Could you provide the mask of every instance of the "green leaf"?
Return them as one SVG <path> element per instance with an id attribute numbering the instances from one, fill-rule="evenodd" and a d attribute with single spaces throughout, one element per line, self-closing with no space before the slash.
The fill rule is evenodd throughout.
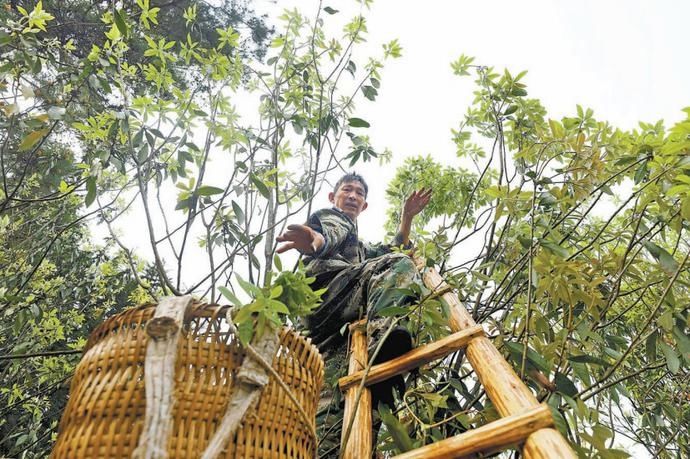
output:
<path id="1" fill-rule="evenodd" d="M 22 342 L 14 347 L 12 351 L 13 356 L 14 355 L 19 355 L 29 353 L 35 345 L 35 343 L 29 342 Z"/>
<path id="2" fill-rule="evenodd" d="M 122 35 L 126 37 L 128 33 L 128 28 L 126 23 L 122 15 L 122 11 L 120 10 L 115 10 L 114 17 L 114 21 L 118 29 Z"/>
<path id="3" fill-rule="evenodd" d="M 255 298 L 262 295 L 262 293 L 260 288 L 246 281 L 238 274 L 236 274 L 236 279 L 237 277 L 238 282 L 244 291 L 250 295 Z"/>
<path id="4" fill-rule="evenodd" d="M 405 307 L 395 306 L 390 306 L 382 309 L 378 311 L 377 315 L 382 317 L 397 316 L 401 316 L 409 313 L 410 309 Z"/>
<path id="5" fill-rule="evenodd" d="M 222 194 L 224 191 L 224 189 L 216 187 L 210 186 L 201 186 L 197 191 L 198 195 L 203 196 L 209 196 L 217 194 Z"/>
<path id="6" fill-rule="evenodd" d="M 351 127 L 355 127 L 368 128 L 370 127 L 370 123 L 360 118 L 349 118 L 348 123 Z"/>
<path id="7" fill-rule="evenodd" d="M 470 65 L 474 60 L 474 57 L 467 56 L 463 54 L 455 61 L 451 63 L 451 65 L 454 74 L 460 76 L 465 75 L 469 75 L 468 69 Z"/>
<path id="8" fill-rule="evenodd" d="M 690 364 L 690 338 L 677 326 L 673 326 L 673 334 L 676 339 L 677 347 L 680 352 L 682 357 Z"/>
<path id="9" fill-rule="evenodd" d="M 86 182 L 87 193 L 85 197 L 85 205 L 88 207 L 93 203 L 96 197 L 96 177 L 89 177 Z"/>
<path id="10" fill-rule="evenodd" d="M 678 371 L 680 366 L 680 362 L 677 355 L 675 350 L 662 341 L 658 341 L 658 345 L 665 357 L 668 370 L 675 375 Z"/>
<path id="11" fill-rule="evenodd" d="M 390 434 L 396 446 L 400 452 L 406 452 L 412 450 L 414 447 L 413 443 L 405 427 L 386 405 L 380 404 L 379 407 L 379 411 L 381 419 L 386 426 L 386 429 Z"/>
<path id="12" fill-rule="evenodd" d="M 650 253 L 659 263 L 661 267 L 667 274 L 671 275 L 675 273 L 678 268 L 678 264 L 675 260 L 670 253 L 669 253 L 664 249 L 656 244 L 650 241 L 643 241 L 643 245 Z"/>
<path id="13" fill-rule="evenodd" d="M 403 298 L 407 295 L 412 295 L 414 294 L 412 290 L 408 288 L 402 288 L 392 287 L 384 290 L 384 291 L 373 306 L 373 310 L 378 313 L 379 311 L 389 307 L 391 305 L 395 304 L 399 298 Z M 412 311 L 408 308 L 405 313 Z"/>
<path id="14" fill-rule="evenodd" d="M 13 37 L 9 34 L 3 31 L 0 31 L 0 46 L 3 46 L 9 43 L 13 40 Z M 1 69 L 0 67 L 0 72 L 5 72 L 4 67 L 8 65 L 6 64 Z"/>
<path id="15" fill-rule="evenodd" d="M 567 422 L 559 410 L 555 406 L 548 405 L 551 411 L 552 417 L 554 421 L 554 425 L 562 435 L 567 436 L 568 432 Z"/>
<path id="16" fill-rule="evenodd" d="M 603 449 L 599 450 L 599 456 L 602 459 L 626 459 L 630 457 L 630 454 L 623 450 L 614 448 L 612 449 Z"/>
<path id="17" fill-rule="evenodd" d="M 645 345 L 645 351 L 646 357 L 648 361 L 653 362 L 656 360 L 656 354 L 657 350 L 656 348 L 657 338 L 658 334 L 656 330 L 647 337 Z"/>
<path id="18" fill-rule="evenodd" d="M 238 336 L 242 345 L 246 346 L 250 343 L 254 333 L 254 329 L 253 325 L 250 320 L 245 322 L 239 323 L 237 327 L 238 329 Z"/>
<path id="19" fill-rule="evenodd" d="M 634 184 L 638 184 L 643 180 L 646 175 L 647 171 L 647 163 L 643 162 L 638 167 L 634 175 Z"/>
<path id="20" fill-rule="evenodd" d="M 541 371 L 547 374 L 550 370 L 550 366 L 542 356 L 528 346 L 527 353 L 527 358 L 528 362 Z M 510 341 L 506 341 L 505 344 L 508 349 L 511 353 L 513 358 L 516 362 L 521 362 L 524 349 L 524 344 Z"/>
<path id="21" fill-rule="evenodd" d="M 272 299 L 280 297 L 283 291 L 283 287 L 281 285 L 277 285 L 273 287 L 270 292 L 270 298 L 272 298 Z"/>
<path id="22" fill-rule="evenodd" d="M 270 192 L 268 188 L 265 183 L 258 178 L 255 174 L 251 173 L 250 174 L 250 179 L 264 198 L 269 199 L 270 197 Z"/>
<path id="23" fill-rule="evenodd" d="M 564 130 L 563 125 L 559 122 L 555 120 L 549 119 L 549 124 L 554 138 L 562 138 L 564 135 Z"/>
<path id="24" fill-rule="evenodd" d="M 252 264 L 258 271 L 260 268 L 260 262 L 257 256 L 252 252 L 249 255 Z"/>
<path id="25" fill-rule="evenodd" d="M 593 356 L 586 354 L 583 355 L 569 356 L 568 355 L 567 359 L 572 362 L 581 363 L 588 363 L 603 366 L 608 366 L 609 364 L 608 362 L 598 357 Z"/>
<path id="26" fill-rule="evenodd" d="M 544 247 L 554 254 L 562 258 L 566 258 L 569 256 L 569 252 L 564 248 L 558 244 L 554 242 L 542 239 L 539 244 Z"/>
<path id="27" fill-rule="evenodd" d="M 339 10 L 334 9 L 329 6 L 327 6 L 323 8 L 324 11 L 331 15 L 335 14 L 339 12 Z"/>
<path id="28" fill-rule="evenodd" d="M 684 219 L 689 220 L 690 220 L 690 196 L 686 196 L 682 199 L 681 210 L 681 215 Z"/>
<path id="29" fill-rule="evenodd" d="M 377 95 L 378 95 L 378 91 L 372 86 L 362 86 L 362 91 L 365 97 L 366 98 L 372 101 L 374 101 Z"/>
<path id="30" fill-rule="evenodd" d="M 657 320 L 657 322 L 662 329 L 668 332 L 672 330 L 673 326 L 673 318 L 672 311 L 669 309 L 662 313 Z"/>
<path id="31" fill-rule="evenodd" d="M 573 398 L 578 392 L 577 388 L 571 380 L 563 373 L 557 372 L 555 375 L 555 382 L 557 390 Z"/>
<path id="32" fill-rule="evenodd" d="M 239 223 L 243 223 L 245 221 L 245 217 L 244 213 L 241 208 L 233 199 L 232 203 L 232 207 L 236 217 Z"/>
<path id="33" fill-rule="evenodd" d="M 514 113 L 518 110 L 518 106 L 516 105 L 510 105 L 505 111 L 502 115 L 507 116 Z"/>
<path id="34" fill-rule="evenodd" d="M 617 166 L 619 166 L 633 163 L 638 159 L 636 158 L 638 157 L 630 155 L 632 156 L 624 156 L 617 160 L 614 164 Z"/>
<path id="35" fill-rule="evenodd" d="M 513 96 L 526 96 L 529 94 L 528 93 L 525 89 L 516 87 L 512 89 L 511 94 Z"/>
<path id="36" fill-rule="evenodd" d="M 149 153 L 149 147 L 147 143 L 143 143 L 140 149 L 138 150 L 137 155 L 137 161 L 139 164 L 143 164 L 147 160 Z"/>
<path id="37" fill-rule="evenodd" d="M 32 132 L 25 137 L 22 141 L 19 146 L 19 151 L 25 151 L 29 150 L 41 140 L 47 133 L 49 129 L 42 129 L 37 131 Z"/>
<path id="38" fill-rule="evenodd" d="M 228 299 L 231 303 L 238 307 L 242 306 L 242 304 L 240 300 L 235 296 L 233 292 L 226 287 L 222 286 L 221 285 L 218 289 L 224 297 Z"/>
<path id="39" fill-rule="evenodd" d="M 187 197 L 187 198 L 179 200 L 176 205 L 175 210 L 182 210 L 191 208 L 193 203 L 194 203 L 194 198 L 192 197 Z"/>
<path id="40" fill-rule="evenodd" d="M 274 311 L 281 314 L 289 314 L 289 310 L 285 304 L 279 301 L 275 300 L 271 300 L 270 302 L 269 300 L 269 305 L 273 311 Z"/>

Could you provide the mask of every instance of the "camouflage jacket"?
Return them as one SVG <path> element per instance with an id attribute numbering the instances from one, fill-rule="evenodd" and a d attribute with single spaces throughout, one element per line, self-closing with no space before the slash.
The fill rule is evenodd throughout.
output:
<path id="1" fill-rule="evenodd" d="M 306 224 L 313 229 L 323 235 L 325 243 L 318 252 L 304 259 L 307 270 L 311 275 L 319 277 L 330 274 L 335 274 L 343 269 L 372 258 L 391 252 L 391 248 L 402 245 L 402 235 L 398 233 L 391 244 L 369 244 L 358 240 L 357 226 L 348 216 L 339 209 L 335 207 L 330 209 L 322 209 L 315 212 L 310 216 Z"/>

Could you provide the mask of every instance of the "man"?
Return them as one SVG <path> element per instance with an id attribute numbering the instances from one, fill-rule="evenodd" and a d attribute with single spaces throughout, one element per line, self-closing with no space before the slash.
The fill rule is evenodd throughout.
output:
<path id="1" fill-rule="evenodd" d="M 423 210 L 430 200 L 431 190 L 414 191 L 407 199 L 404 206 L 399 230 L 391 245 L 378 244 L 372 245 L 359 242 L 357 231 L 357 218 L 367 207 L 368 186 L 360 174 L 348 173 L 339 180 L 328 197 L 333 207 L 319 210 L 312 214 L 305 225 L 290 225 L 285 233 L 277 237 L 277 241 L 286 243 L 277 249 L 278 254 L 294 248 L 304 254 L 308 273 L 317 278 L 311 288 L 318 289 L 328 286 L 321 305 L 305 319 L 313 342 L 323 354 L 326 364 L 326 393 L 331 394 L 337 379 L 347 371 L 346 337 L 340 332 L 344 325 L 366 317 L 370 357 L 376 348 L 380 339 L 390 325 L 392 318 L 383 319 L 376 312 L 391 306 L 409 306 L 417 300 L 409 287 L 413 284 L 421 285 L 417 269 L 406 254 L 392 252 L 393 247 L 409 248 L 409 236 L 413 218 Z M 381 346 L 373 363 L 379 363 L 400 356 L 412 348 L 411 335 L 404 327 L 395 327 Z M 380 402 L 391 406 L 393 402 L 392 386 L 404 387 L 402 376 L 371 386 L 374 409 Z M 320 452 L 326 456 L 338 449 L 339 429 L 330 429 L 320 442 Z M 326 401 L 342 421 L 337 388 L 334 399 Z M 319 426 L 333 426 L 332 420 L 324 420 Z"/>

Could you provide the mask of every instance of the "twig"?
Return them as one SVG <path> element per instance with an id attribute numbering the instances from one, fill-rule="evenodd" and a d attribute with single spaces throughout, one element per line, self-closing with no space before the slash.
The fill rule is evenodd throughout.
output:
<path id="1" fill-rule="evenodd" d="M 49 351 L 37 353 L 18 354 L 14 355 L 8 355 L 0 356 L 0 361 L 9 360 L 30 358 L 41 357 L 46 357 L 77 354 L 81 353 L 84 349 L 73 349 L 71 350 Z"/>

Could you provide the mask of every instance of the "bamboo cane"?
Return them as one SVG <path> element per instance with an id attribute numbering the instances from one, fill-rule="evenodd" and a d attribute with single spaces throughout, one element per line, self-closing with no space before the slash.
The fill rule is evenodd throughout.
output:
<path id="1" fill-rule="evenodd" d="M 396 358 L 371 367 L 364 385 L 369 386 L 421 366 L 432 361 L 442 358 L 457 350 L 465 347 L 474 337 L 483 336 L 483 329 L 479 324 L 475 326 L 458 332 L 423 346 L 414 349 Z M 353 386 L 359 384 L 364 375 L 364 370 L 360 370 L 339 379 L 339 387 L 343 392 Z"/>
<path id="2" fill-rule="evenodd" d="M 539 402 L 498 351 L 487 337 L 477 337 L 470 342 L 466 351 L 467 358 L 474 369 L 488 396 L 501 416 L 509 416 L 522 413 L 526 410 L 539 406 Z M 575 454 L 559 432 L 551 428 L 543 428 L 528 436 L 522 451 L 526 459 L 549 458 L 561 458 L 576 459 Z M 451 329 L 455 332 L 477 325 L 453 291 L 448 290 L 442 297 L 448 303 L 451 312 L 450 325 Z M 423 279 L 426 286 L 432 290 L 447 289 L 447 284 L 433 268 L 423 272 Z"/>
<path id="3" fill-rule="evenodd" d="M 429 445 L 395 456 L 395 459 L 422 459 L 426 458 L 447 459 L 462 457 L 481 452 L 485 453 L 503 449 L 508 446 L 522 442 L 533 432 L 552 426 L 553 420 L 548 406 L 540 405 L 521 414 L 505 417 L 480 427 Z"/>
<path id="4" fill-rule="evenodd" d="M 363 387 L 359 402 L 356 404 L 358 386 L 349 388 L 345 394 L 345 406 L 341 446 L 344 450 L 342 457 L 346 459 L 358 459 L 371 457 L 373 429 L 372 422 L 372 399 L 370 389 Z M 350 325 L 351 352 L 350 356 L 348 374 L 355 373 L 362 370 L 366 367 L 368 356 L 366 332 L 366 319 Z M 355 419 L 348 437 L 348 428 L 350 420 L 354 415 Z"/>

